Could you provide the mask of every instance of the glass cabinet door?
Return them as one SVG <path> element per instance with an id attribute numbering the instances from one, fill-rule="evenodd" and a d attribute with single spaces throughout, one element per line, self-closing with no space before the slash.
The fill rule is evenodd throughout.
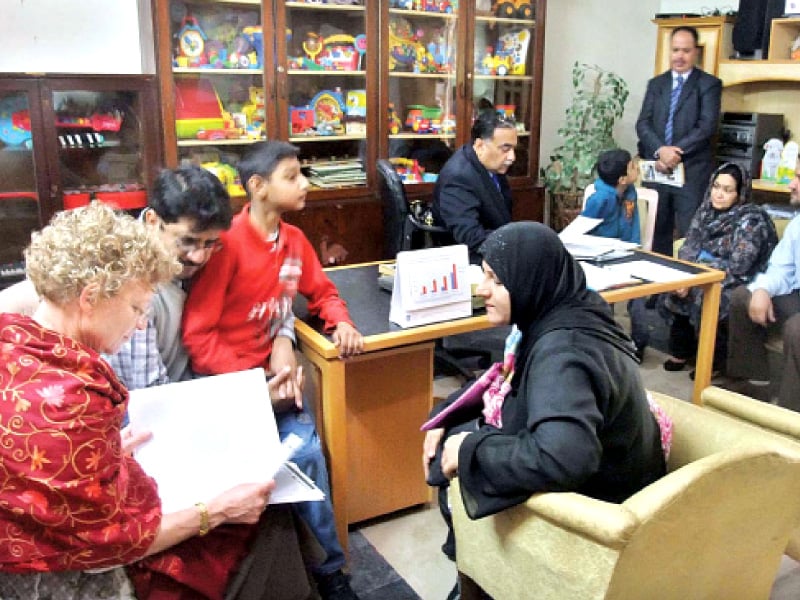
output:
<path id="1" fill-rule="evenodd" d="M 45 133 L 54 149 L 49 165 L 52 191 L 59 195 L 63 208 L 68 209 L 85 205 L 95 198 L 125 210 L 138 210 L 147 205 L 146 190 L 152 179 L 155 155 L 151 147 L 156 138 L 155 130 L 150 131 L 149 111 L 155 101 L 154 82 L 146 80 L 137 81 L 109 78 L 92 79 L 55 79 L 42 82 Z"/>
<path id="2" fill-rule="evenodd" d="M 475 0 L 473 36 L 471 46 L 473 50 L 471 73 L 467 76 L 472 80 L 471 90 L 473 107 L 477 110 L 483 107 L 494 107 L 499 114 L 516 122 L 519 142 L 516 151 L 516 160 L 507 174 L 512 177 L 535 176 L 530 170 L 532 143 L 538 144 L 538 140 L 532 140 L 530 125 L 538 117 L 538 107 L 534 107 L 534 51 L 537 46 L 534 42 L 536 20 L 534 13 L 535 5 L 529 1 L 489 2 L 485 0 Z"/>
<path id="3" fill-rule="evenodd" d="M 264 52 L 262 7 L 260 0 L 235 0 L 169 2 L 172 49 L 172 100 L 174 108 L 174 124 L 179 163 L 202 165 L 217 175 L 233 197 L 242 197 L 244 193 L 234 167 L 247 145 L 265 138 L 267 133 L 266 105 L 267 97 L 264 81 L 264 65 L 269 59 Z"/>
<path id="4" fill-rule="evenodd" d="M 40 126 L 41 118 L 37 100 L 36 85 L 28 82 L 0 81 L 0 174 L 0 261 L 0 288 L 24 278 L 23 250 L 30 243 L 30 233 L 40 227 L 40 178 L 42 174 L 38 172 L 42 153 L 38 140 L 34 146 L 34 130 Z"/>
<path id="5" fill-rule="evenodd" d="M 386 62 L 382 67 L 388 74 L 388 94 L 384 94 L 389 143 L 388 155 L 406 184 L 412 184 L 435 181 L 440 169 L 454 151 L 459 128 L 463 125 L 457 121 L 456 92 L 458 48 L 458 29 L 457 25 L 458 1 L 389 0 L 387 41 L 384 49 Z"/>
<path id="6" fill-rule="evenodd" d="M 279 95 L 278 122 L 285 138 L 300 148 L 300 158 L 313 189 L 332 190 L 366 185 L 366 142 L 368 134 L 368 107 L 375 104 L 370 99 L 373 84 L 368 81 L 367 51 L 374 41 L 367 38 L 367 8 L 362 0 L 337 1 L 278 2 L 276 29 L 286 34 L 278 39 L 278 83 Z"/>

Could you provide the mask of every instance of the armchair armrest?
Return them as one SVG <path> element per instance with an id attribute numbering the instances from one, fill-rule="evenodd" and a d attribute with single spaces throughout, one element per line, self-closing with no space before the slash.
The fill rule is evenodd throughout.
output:
<path id="1" fill-rule="evenodd" d="M 704 404 L 718 411 L 740 419 L 752 424 L 800 441 L 800 414 L 784 408 L 764 403 L 749 397 L 714 386 L 709 386 L 702 391 L 702 400 Z"/>
<path id="2" fill-rule="evenodd" d="M 625 545 L 639 524 L 634 514 L 623 505 L 606 502 L 572 492 L 554 493 L 535 494 L 522 505 L 527 510 L 552 523 L 605 546 L 617 549 Z"/>

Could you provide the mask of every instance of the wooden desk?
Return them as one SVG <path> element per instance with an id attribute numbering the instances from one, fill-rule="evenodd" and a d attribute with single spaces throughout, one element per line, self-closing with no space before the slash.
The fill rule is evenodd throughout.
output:
<path id="1" fill-rule="evenodd" d="M 320 322 L 309 315 L 302 300 L 295 305 L 297 338 L 305 358 L 318 369 L 318 422 L 330 469 L 332 496 L 340 542 L 347 543 L 347 525 L 429 501 L 430 491 L 423 478 L 421 460 L 423 435 L 418 428 L 426 420 L 432 404 L 434 341 L 441 337 L 489 328 L 490 324 L 484 314 L 462 319 L 405 329 L 388 322 L 391 295 L 377 286 L 378 263 L 331 269 L 327 272 L 346 302 L 356 326 L 365 338 L 364 354 L 347 360 L 339 360 L 336 348 L 327 336 L 320 333 Z M 603 297 L 611 303 L 692 286 L 701 286 L 705 293 L 693 401 L 699 404 L 702 388 L 709 386 L 720 294 L 723 273 L 647 253 L 636 253 L 635 257 L 685 269 L 687 278 L 666 284 L 649 283 L 602 293 Z"/>

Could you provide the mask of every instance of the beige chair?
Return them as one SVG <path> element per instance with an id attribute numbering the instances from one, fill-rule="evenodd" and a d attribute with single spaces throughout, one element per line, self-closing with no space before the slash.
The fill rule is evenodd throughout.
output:
<path id="1" fill-rule="evenodd" d="M 793 447 L 800 447 L 800 414 L 791 410 L 759 401 L 755 399 L 714 386 L 709 386 L 702 391 L 702 402 L 708 409 L 722 413 L 758 428 L 767 434 L 773 434 L 783 442 Z M 800 560 L 800 527 L 791 536 L 785 552 L 796 560 Z"/>
<path id="2" fill-rule="evenodd" d="M 637 209 L 639 214 L 640 226 L 641 248 L 648 251 L 652 250 L 652 242 L 654 233 L 656 214 L 658 203 L 658 195 L 655 190 L 641 187 L 637 187 Z M 584 189 L 583 207 L 585 207 L 586 200 L 594 193 L 595 189 L 594 184 L 590 184 Z"/>
<path id="3" fill-rule="evenodd" d="M 779 444 L 750 425 L 695 405 L 658 394 L 652 395 L 674 419 L 674 437 L 667 475 L 620 504 L 607 503 L 574 493 L 545 493 L 535 495 L 521 505 L 486 518 L 471 521 L 465 513 L 456 479 L 450 491 L 457 545 L 457 564 L 462 580 L 462 598 L 480 598 L 478 585 L 496 600 L 532 598 L 543 599 L 605 599 L 768 598 L 791 531 L 800 523 L 800 449 Z"/>

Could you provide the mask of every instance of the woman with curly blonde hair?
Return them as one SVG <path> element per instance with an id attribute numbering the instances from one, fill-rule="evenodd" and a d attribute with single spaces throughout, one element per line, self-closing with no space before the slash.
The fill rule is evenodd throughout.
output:
<path id="1" fill-rule="evenodd" d="M 136 441 L 121 430 L 129 394 L 100 353 L 113 353 L 137 330 L 146 326 L 148 308 L 155 286 L 174 277 L 182 267 L 150 228 L 101 204 L 60 213 L 40 232 L 34 234 L 25 255 L 27 273 L 41 300 L 32 317 L 8 313 L 0 314 L 0 351 L 4 368 L 0 369 L 0 598 L 133 598 L 133 592 L 124 570 L 118 567 L 162 551 L 224 523 L 256 523 L 268 501 L 274 482 L 245 484 L 180 511 L 163 515 L 155 483 L 128 453 Z"/>

